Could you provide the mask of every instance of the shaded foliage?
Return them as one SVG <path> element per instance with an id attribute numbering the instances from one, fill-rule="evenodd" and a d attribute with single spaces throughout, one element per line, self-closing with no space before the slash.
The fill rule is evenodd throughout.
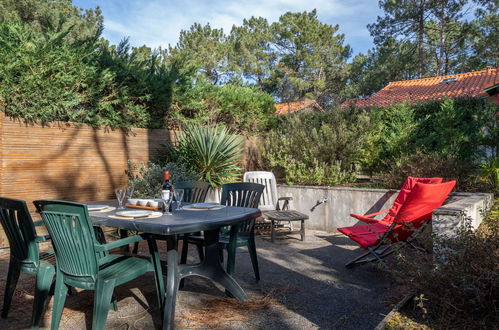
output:
<path id="1" fill-rule="evenodd" d="M 386 163 L 400 163 L 401 156 L 414 154 L 418 151 L 425 153 L 438 153 L 442 158 L 449 157 L 458 159 L 465 164 L 478 164 L 485 156 L 487 148 L 492 151 L 497 147 L 498 135 L 497 127 L 494 126 L 494 115 L 497 108 L 493 105 L 488 104 L 482 99 L 463 99 L 455 100 L 448 99 L 441 101 L 434 101 L 415 104 L 404 104 L 372 109 L 373 120 L 379 123 L 379 133 L 376 145 L 378 146 L 377 152 L 378 156 L 364 166 L 374 172 L 381 171 L 386 167 Z"/>
<path id="2" fill-rule="evenodd" d="M 281 181 L 288 183 L 313 184 L 335 184 L 355 181 L 354 173 L 359 171 L 380 177 L 386 187 L 399 188 L 407 176 L 431 177 L 440 176 L 449 179 L 457 179 L 460 189 L 470 191 L 480 189 L 494 191 L 495 173 L 494 163 L 486 159 L 498 148 L 499 134 L 495 122 L 496 107 L 487 103 L 482 99 L 465 99 L 453 100 L 448 99 L 441 101 L 435 101 L 416 104 L 404 104 L 370 109 L 340 108 L 330 113 L 314 114 L 316 113 L 300 114 L 283 118 L 277 126 L 265 135 L 265 140 L 261 147 L 265 168 L 276 172 Z"/>
<path id="3" fill-rule="evenodd" d="M 412 292 L 416 293 L 416 307 L 421 316 L 427 319 L 432 328 L 439 329 L 468 329 L 475 328 L 492 329 L 496 327 L 499 321 L 498 305 L 499 289 L 499 223 L 498 202 L 497 198 L 493 208 L 478 230 L 474 230 L 468 222 L 455 229 L 456 234 L 452 236 L 433 235 L 432 240 L 418 240 L 434 253 L 410 249 L 401 249 L 398 253 L 394 264 L 389 270 L 395 277 L 398 283 Z"/>
<path id="4" fill-rule="evenodd" d="M 150 117 L 146 108 L 136 103 L 126 87 L 119 85 L 113 72 L 96 64 L 100 53 L 96 50 L 100 43 L 96 36 L 72 42 L 64 39 L 70 31 L 53 32 L 55 31 L 39 32 L 32 31 L 26 24 L 20 22 L 14 23 L 0 23 L 0 87 L 0 98 L 2 102 L 2 109 L 9 116 L 35 122 L 65 121 L 89 124 L 95 126 L 126 127 L 144 126 Z"/>

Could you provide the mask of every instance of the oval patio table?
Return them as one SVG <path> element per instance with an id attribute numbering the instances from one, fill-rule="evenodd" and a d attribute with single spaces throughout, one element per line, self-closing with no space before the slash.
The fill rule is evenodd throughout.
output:
<path id="1" fill-rule="evenodd" d="M 166 295 L 164 304 L 163 329 L 173 329 L 176 297 L 181 279 L 190 276 L 201 276 L 218 283 L 228 291 L 236 298 L 241 301 L 247 300 L 246 294 L 236 281 L 225 271 L 220 261 L 218 250 L 219 229 L 224 226 L 232 225 L 261 216 L 261 212 L 255 208 L 230 207 L 214 210 L 199 210 L 193 211 L 185 210 L 175 211 L 170 215 L 163 215 L 157 218 L 119 219 L 108 217 L 115 214 L 116 210 L 108 212 L 91 212 L 90 215 L 94 225 L 111 227 L 151 234 L 166 235 L 173 235 L 204 231 L 204 241 L 205 257 L 201 263 L 187 265 L 179 263 L 178 252 L 174 249 L 167 252 L 167 272 Z M 88 204 L 104 204 L 116 206 L 116 202 L 92 202 Z"/>

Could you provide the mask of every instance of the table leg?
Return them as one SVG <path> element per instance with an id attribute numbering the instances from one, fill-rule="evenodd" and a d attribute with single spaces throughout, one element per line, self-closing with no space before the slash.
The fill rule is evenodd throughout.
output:
<path id="1" fill-rule="evenodd" d="M 236 298 L 242 302 L 248 299 L 244 291 L 234 279 L 223 269 L 223 265 L 220 262 L 218 247 L 219 229 L 209 230 L 204 232 L 204 240 L 205 256 L 201 263 L 192 265 L 179 264 L 178 252 L 175 250 L 168 251 L 167 256 L 168 267 L 167 274 L 166 296 L 164 310 L 163 329 L 172 329 L 174 321 L 176 296 L 178 291 L 180 280 L 186 277 L 195 275 L 204 277 L 218 283 L 228 291 Z"/>
<path id="2" fill-rule="evenodd" d="M 164 304 L 163 319 L 163 330 L 168 330 L 173 329 L 174 318 L 175 314 L 175 310 L 176 298 L 178 290 L 180 280 L 179 273 L 178 252 L 175 250 L 171 250 L 167 252 L 167 261 L 168 265 L 167 272 L 167 276 L 166 295 Z"/>

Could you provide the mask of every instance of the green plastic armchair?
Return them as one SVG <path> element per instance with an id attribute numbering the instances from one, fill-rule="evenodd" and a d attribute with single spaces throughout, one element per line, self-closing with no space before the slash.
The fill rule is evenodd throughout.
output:
<path id="1" fill-rule="evenodd" d="M 260 278 L 254 233 L 255 218 L 232 226 L 222 228 L 219 240 L 220 254 L 221 262 L 223 259 L 223 249 L 227 249 L 227 273 L 232 276 L 235 272 L 235 267 L 236 249 L 239 247 L 247 246 L 251 260 L 256 280 L 258 282 Z M 245 182 L 240 183 L 233 183 L 225 184 L 222 186 L 221 205 L 255 208 L 258 208 L 259 202 L 265 186 L 261 184 Z"/>
<path id="2" fill-rule="evenodd" d="M 255 276 L 257 283 L 260 279 L 254 234 L 255 219 L 251 219 L 234 225 L 221 228 L 219 242 L 220 254 L 220 258 L 223 263 L 223 249 L 226 249 L 228 254 L 227 261 L 227 273 L 232 276 L 235 271 L 236 248 L 240 247 L 247 246 L 250 256 Z M 224 184 L 222 187 L 221 204 L 228 206 L 235 206 L 242 207 L 257 208 L 265 186 L 261 184 L 245 182 L 235 183 Z M 198 248 L 203 246 L 204 236 L 190 235 L 184 242 L 194 244 L 198 246 Z"/>
<path id="3" fill-rule="evenodd" d="M 184 194 L 183 201 L 187 203 L 200 203 L 205 202 L 206 197 L 210 187 L 209 183 L 197 181 L 186 181 L 182 182 L 175 183 L 175 189 L 184 189 Z M 197 233 L 185 234 L 182 236 L 183 241 L 180 264 L 186 264 L 187 260 L 188 250 L 188 239 L 190 235 L 202 235 L 198 231 Z M 204 259 L 204 251 L 202 246 L 197 245 L 197 249 L 200 260 Z M 181 285 L 182 287 L 183 280 Z"/>
<path id="4" fill-rule="evenodd" d="M 21 272 L 36 276 L 35 290 L 31 323 L 32 328 L 38 328 L 48 294 L 55 274 L 54 259 L 53 254 L 47 253 L 40 253 L 38 243 L 46 240 L 45 236 L 37 236 L 35 228 L 35 224 L 32 220 L 25 201 L 21 200 L 0 197 L 0 221 L 8 240 L 10 248 L 10 258 L 1 316 L 5 319 L 8 315 L 13 295 Z"/>
<path id="5" fill-rule="evenodd" d="M 142 236 L 137 235 L 105 244 L 100 243 L 96 239 L 86 205 L 78 203 L 61 201 L 35 201 L 35 206 L 42 211 L 42 217 L 51 237 L 57 264 L 53 311 L 51 329 L 58 329 L 64 306 L 67 291 L 69 286 L 89 290 L 94 290 L 94 304 L 92 324 L 92 329 L 104 329 L 108 312 L 113 303 L 112 298 L 115 287 L 132 280 L 148 272 L 154 272 L 158 303 L 161 308 L 165 292 L 158 252 L 155 241 L 151 239 L 148 240 L 151 253 L 151 260 L 135 257 L 107 253 L 112 249 L 143 240 Z"/>

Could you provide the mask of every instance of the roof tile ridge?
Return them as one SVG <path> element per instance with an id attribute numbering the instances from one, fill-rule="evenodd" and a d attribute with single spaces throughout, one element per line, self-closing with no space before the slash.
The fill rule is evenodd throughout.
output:
<path id="1" fill-rule="evenodd" d="M 475 71 L 460 73 L 444 75 L 428 77 L 412 79 L 392 81 L 388 83 L 386 87 L 393 84 L 393 85 L 397 85 L 399 83 L 404 83 L 411 82 L 428 80 L 443 79 L 450 78 L 458 76 L 477 75 L 485 73 L 491 73 L 495 71 L 496 75 L 497 74 L 499 73 L 499 69 L 497 68 L 494 68 L 490 69 L 485 69 L 477 71 Z"/>

